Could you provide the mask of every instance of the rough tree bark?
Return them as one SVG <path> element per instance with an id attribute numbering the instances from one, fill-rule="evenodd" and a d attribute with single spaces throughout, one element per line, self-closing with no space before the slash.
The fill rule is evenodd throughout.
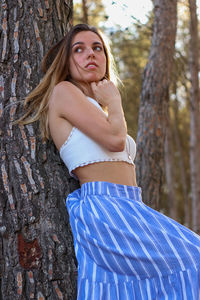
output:
<path id="1" fill-rule="evenodd" d="M 59 40 L 69 28 L 72 15 L 72 0 L 28 0 L 24 1 L 2 0 L 0 7 L 0 120 L 1 157 L 0 164 L 1 169 L 0 180 L 0 299 L 6 300 L 21 299 L 47 299 L 51 300 L 62 299 L 75 299 L 76 287 L 76 269 L 72 238 L 65 206 L 65 198 L 70 190 L 74 188 L 74 183 L 69 180 L 67 170 L 61 162 L 54 146 L 51 142 L 43 143 L 40 138 L 37 123 L 26 126 L 13 126 L 12 121 L 18 118 L 22 112 L 23 99 L 38 83 L 42 75 L 40 68 L 41 59 L 50 46 Z"/>
<path id="2" fill-rule="evenodd" d="M 137 155 L 136 160 L 137 182 L 142 187 L 144 202 L 155 208 L 159 209 L 159 197 L 163 172 L 164 158 L 164 144 L 166 125 L 166 115 L 168 106 L 170 75 L 173 59 L 177 22 L 177 0 L 154 0 L 154 22 L 152 42 L 149 59 L 143 75 L 143 82 L 139 115 L 137 143 Z"/>
<path id="3" fill-rule="evenodd" d="M 197 13 L 196 0 L 189 0 L 190 16 L 190 48 L 189 63 L 191 78 L 191 85 L 190 108 L 190 160 L 191 182 L 192 206 L 192 227 L 194 231 L 200 233 L 200 107 L 199 109 L 200 101 L 199 80 L 198 76 L 199 68 L 199 63 L 198 61 L 199 57 L 198 24 Z"/>

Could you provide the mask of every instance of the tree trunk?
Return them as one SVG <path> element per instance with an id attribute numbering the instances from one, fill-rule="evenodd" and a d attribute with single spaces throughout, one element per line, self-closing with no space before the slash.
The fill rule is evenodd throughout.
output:
<path id="1" fill-rule="evenodd" d="M 198 73 L 199 69 L 198 56 L 199 52 L 198 37 L 198 28 L 197 9 L 195 0 L 189 0 L 190 14 L 190 48 L 189 63 L 191 78 L 191 85 L 190 108 L 190 159 L 191 181 L 192 207 L 192 227 L 195 232 L 200 232 L 200 158 L 200 111 L 199 107 L 200 103 L 199 96 L 200 98 Z"/>
<path id="2" fill-rule="evenodd" d="M 82 0 L 82 4 L 83 16 L 83 23 L 89 24 L 88 23 L 88 13 L 87 0 Z"/>
<path id="3" fill-rule="evenodd" d="M 137 179 L 139 186 L 141 186 L 143 190 L 143 197 L 145 202 L 155 208 L 158 208 L 160 191 L 163 173 L 164 157 L 164 145 L 166 126 L 166 117 L 168 106 L 170 75 L 173 59 L 176 32 L 177 18 L 177 0 L 154 0 L 154 24 L 152 42 L 148 64 L 145 69 L 144 73 L 139 114 L 137 145 L 137 152 L 136 163 Z"/>
<path id="4" fill-rule="evenodd" d="M 177 220 L 177 207 L 176 202 L 175 183 L 175 179 L 173 170 L 174 164 L 173 165 L 172 137 L 170 124 L 169 120 L 167 120 L 167 124 L 165 142 L 164 146 L 165 152 L 165 168 L 166 178 L 167 190 L 168 202 L 169 216 L 174 219 Z"/>
<path id="5" fill-rule="evenodd" d="M 0 246 L 0 299 L 8 300 L 19 299 L 46 299 L 50 300 L 63 299 L 75 300 L 76 288 L 76 273 L 75 258 L 73 250 L 73 243 L 65 203 L 65 199 L 70 190 L 75 187 L 74 182 L 70 181 L 67 170 L 61 162 L 57 151 L 51 142 L 45 143 L 41 141 L 37 124 L 32 124 L 25 126 L 13 126 L 12 121 L 18 118 L 22 114 L 23 98 L 38 84 L 41 77 L 40 62 L 46 51 L 66 33 L 70 25 L 72 14 L 72 0 L 45 0 L 27 1 L 2 0 L 0 8 L 0 25 L 2 29 L 0 43 L 0 119 L 1 159 L 0 194 L 0 231 L 1 235 Z"/>
<path id="6" fill-rule="evenodd" d="M 186 175 L 186 168 L 184 158 L 183 145 L 181 145 L 181 142 L 179 128 L 178 126 L 179 122 L 179 115 L 178 100 L 176 99 L 175 98 L 173 107 L 174 115 L 174 134 L 177 151 L 178 155 L 177 160 L 178 158 L 178 164 L 180 175 L 180 181 L 182 189 L 184 202 L 184 224 L 185 226 L 190 227 L 190 209 L 189 200 L 190 202 L 188 191 L 189 190 Z"/>

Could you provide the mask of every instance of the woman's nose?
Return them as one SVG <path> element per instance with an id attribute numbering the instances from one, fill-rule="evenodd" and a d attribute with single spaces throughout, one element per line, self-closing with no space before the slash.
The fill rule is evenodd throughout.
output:
<path id="1" fill-rule="evenodd" d="M 94 56 L 94 50 L 92 48 L 88 48 L 88 56 Z"/>

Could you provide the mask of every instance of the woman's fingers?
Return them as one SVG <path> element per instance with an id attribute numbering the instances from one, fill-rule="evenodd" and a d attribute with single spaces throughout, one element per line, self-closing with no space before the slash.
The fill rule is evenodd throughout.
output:
<path id="1" fill-rule="evenodd" d="M 94 98 L 101 104 L 105 106 L 108 106 L 110 102 L 115 101 L 116 101 L 116 98 L 121 98 L 120 94 L 117 88 L 112 81 L 105 79 L 96 83 L 98 82 L 93 82 L 92 81 L 91 86 L 94 96 Z"/>

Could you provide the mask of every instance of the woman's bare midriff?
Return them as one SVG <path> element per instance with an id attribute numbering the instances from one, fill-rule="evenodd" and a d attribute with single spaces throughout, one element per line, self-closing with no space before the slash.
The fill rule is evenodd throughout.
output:
<path id="1" fill-rule="evenodd" d="M 101 181 L 132 186 L 137 186 L 136 180 L 135 167 L 135 166 L 126 162 L 120 161 L 114 161 L 110 162 L 102 162 L 94 163 L 81 167 L 76 168 L 73 172 L 78 178 L 81 185 L 84 183 L 88 182 Z"/>

